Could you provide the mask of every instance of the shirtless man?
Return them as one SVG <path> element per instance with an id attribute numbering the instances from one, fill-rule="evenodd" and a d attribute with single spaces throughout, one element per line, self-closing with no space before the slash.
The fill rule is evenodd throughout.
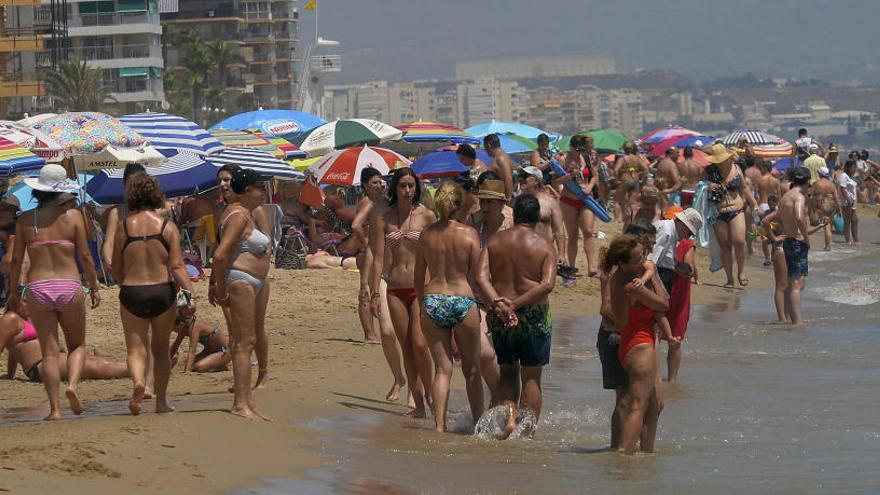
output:
<path id="1" fill-rule="evenodd" d="M 670 205 L 681 206 L 681 190 L 684 183 L 679 174 L 678 167 L 676 163 L 679 156 L 678 149 L 674 147 L 669 147 L 666 151 L 663 159 L 659 161 L 656 166 L 655 185 L 659 190 L 659 197 L 661 210 L 665 211 Z"/>
<path id="2" fill-rule="evenodd" d="M 784 238 L 782 244 L 787 267 L 788 283 L 785 292 L 785 303 L 794 325 L 799 325 L 803 323 L 801 312 L 801 293 L 805 287 L 806 277 L 808 273 L 808 264 L 809 238 L 810 234 L 808 216 L 806 210 L 806 194 L 810 187 L 811 172 L 805 167 L 798 167 L 792 174 L 792 184 L 790 189 L 781 199 L 779 205 L 779 215 L 780 225 Z M 826 217 L 822 222 L 822 227 L 829 221 Z"/>
<path id="3" fill-rule="evenodd" d="M 832 218 L 836 213 L 840 214 L 842 211 L 840 200 L 837 192 L 837 188 L 830 180 L 830 170 L 826 167 L 820 167 L 817 171 L 818 179 L 811 185 L 810 204 L 810 218 L 813 224 L 824 218 Z M 829 223 L 824 226 L 824 251 L 830 251 L 832 247 L 832 225 Z"/>
<path id="4" fill-rule="evenodd" d="M 756 166 L 761 174 L 752 180 L 755 188 L 757 202 L 759 206 L 759 210 L 766 210 L 769 197 L 781 198 L 784 193 L 780 180 L 772 174 L 773 166 L 768 161 L 762 160 Z"/>
<path id="5" fill-rule="evenodd" d="M 533 195 L 521 195 L 514 202 L 514 226 L 493 236 L 487 243 L 480 256 L 477 282 L 484 297 L 493 305 L 488 320 L 501 371 L 501 401 L 510 408 L 504 435 L 505 439 L 515 428 L 516 404 L 533 412 L 536 420 L 540 417 L 542 403 L 541 376 L 543 367 L 549 363 L 552 326 L 548 297 L 554 286 L 556 273 L 556 258 L 553 245 L 535 231 L 540 215 L 540 203 Z M 518 378 L 516 371 L 517 362 L 521 366 Z M 521 390 L 517 379 L 521 378 Z"/>
<path id="6" fill-rule="evenodd" d="M 679 171 L 679 175 L 682 181 L 681 196 L 681 207 L 686 208 L 693 206 L 694 193 L 697 185 L 703 178 L 703 166 L 696 162 L 693 157 L 693 148 L 688 146 L 683 149 L 683 161 L 678 163 Z"/>
<path id="7" fill-rule="evenodd" d="M 523 168 L 520 183 L 522 194 L 530 194 L 536 197 L 539 201 L 541 213 L 539 222 L 536 227 L 536 231 L 556 247 L 557 254 L 557 264 L 564 266 L 568 266 L 565 250 L 565 236 L 561 208 L 557 199 L 546 191 L 541 170 L 536 167 L 530 166 Z"/>
<path id="8" fill-rule="evenodd" d="M 489 165 L 489 169 L 495 171 L 501 178 L 504 183 L 508 203 L 510 203 L 514 190 L 513 185 L 512 166 L 512 162 L 509 156 L 501 147 L 500 140 L 497 134 L 491 134 L 484 137 L 483 144 L 486 151 L 492 158 L 492 162 Z"/>
<path id="9" fill-rule="evenodd" d="M 490 170 L 489 166 L 477 157 L 475 149 L 469 145 L 463 144 L 456 149 L 456 154 L 461 164 L 470 169 L 470 176 L 474 179 L 483 173 Z"/>
<path id="10" fill-rule="evenodd" d="M 638 148 L 633 141 L 627 141 L 623 147 L 624 155 L 619 158 L 615 164 L 614 169 L 614 174 L 617 180 L 618 186 L 615 198 L 615 202 L 620 208 L 620 217 L 625 218 L 629 217 L 630 210 L 638 200 L 640 186 L 647 172 L 647 160 L 639 153 Z"/>
<path id="11" fill-rule="evenodd" d="M 393 402 L 399 398 L 399 390 L 407 383 L 402 369 L 400 353 L 388 309 L 386 288 L 384 282 L 380 283 L 380 312 L 378 320 L 378 336 L 370 308 L 370 268 L 373 264 L 373 255 L 369 243 L 369 229 L 379 215 L 384 214 L 388 207 L 384 194 L 385 190 L 385 182 L 377 169 L 367 168 L 362 171 L 360 180 L 365 194 L 357 206 L 352 226 L 353 235 L 363 247 L 356 258 L 357 267 L 360 275 L 360 287 L 358 301 L 358 313 L 364 333 L 365 342 L 372 343 L 380 342 L 386 359 L 393 376 L 394 382 L 385 399 Z M 320 261 L 314 258 L 306 260 L 313 268 Z M 345 259 L 339 262 L 344 267 Z"/>

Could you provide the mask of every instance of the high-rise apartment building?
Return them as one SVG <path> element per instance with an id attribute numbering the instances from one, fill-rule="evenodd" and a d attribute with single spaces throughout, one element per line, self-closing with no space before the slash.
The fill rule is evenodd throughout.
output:
<path id="1" fill-rule="evenodd" d="M 528 92 L 528 113 L 525 121 L 537 127 L 565 133 L 572 133 L 595 129 L 610 129 L 628 136 L 635 136 L 641 134 L 643 127 L 641 111 L 642 105 L 641 93 L 637 90 L 626 89 L 603 90 L 593 86 L 582 86 L 576 89 L 564 91 L 549 87 L 539 88 Z"/>
<path id="2" fill-rule="evenodd" d="M 40 0 L 0 0 L 0 50 L 0 98 L 0 116 L 6 116 L 11 101 L 41 96 L 44 92 L 43 83 L 31 66 L 23 65 L 23 59 L 33 58 L 33 54 L 43 49 L 43 40 L 34 28 L 33 21 L 34 10 L 40 5 Z"/>
<path id="3" fill-rule="evenodd" d="M 177 0 L 177 9 L 167 8 L 172 11 L 162 13 L 162 23 L 176 26 L 181 29 L 194 28 L 205 41 L 220 40 L 227 41 L 237 46 L 242 62 L 232 67 L 226 81 L 226 90 L 253 94 L 255 106 L 278 108 L 293 108 L 297 105 L 298 61 L 296 46 L 298 39 L 298 21 L 297 0 Z M 169 68 L 176 64 L 176 54 L 169 50 L 168 57 Z"/>
<path id="4" fill-rule="evenodd" d="M 510 122 L 521 122 L 525 120 L 526 112 L 526 93 L 524 88 L 520 86 L 514 81 L 502 81 L 494 79 L 479 79 L 479 80 L 460 82 L 457 87 L 457 125 L 464 128 L 487 121 L 496 120 Z"/>

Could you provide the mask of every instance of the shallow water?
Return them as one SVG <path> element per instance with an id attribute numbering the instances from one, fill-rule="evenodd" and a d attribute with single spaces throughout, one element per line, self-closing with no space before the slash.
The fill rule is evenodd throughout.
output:
<path id="1" fill-rule="evenodd" d="M 544 371 L 544 409 L 534 440 L 487 441 L 470 435 L 465 394 L 457 389 L 450 399 L 450 428 L 454 434 L 440 435 L 431 432 L 431 422 L 408 420 L 381 409 L 309 421 L 324 445 L 321 453 L 333 459 L 329 467 L 309 473 L 309 480 L 271 479 L 263 487 L 240 490 L 234 493 L 565 493 L 660 490 L 664 492 L 811 493 L 875 493 L 880 483 L 880 384 L 876 362 L 880 347 L 877 323 L 880 312 L 880 230 L 875 223 L 864 222 L 869 239 L 857 248 L 841 246 L 831 253 L 816 252 L 811 255 L 811 271 L 803 303 L 809 326 L 799 329 L 773 324 L 772 292 L 764 290 L 731 291 L 724 302 L 695 307 L 685 347 L 685 361 L 678 386 L 663 386 L 666 407 L 661 417 L 656 454 L 626 458 L 606 451 L 613 392 L 601 390 L 600 366 L 595 347 L 597 318 L 558 319 L 555 323 L 551 365 Z M 665 359 L 665 348 L 661 345 L 660 360 Z"/>

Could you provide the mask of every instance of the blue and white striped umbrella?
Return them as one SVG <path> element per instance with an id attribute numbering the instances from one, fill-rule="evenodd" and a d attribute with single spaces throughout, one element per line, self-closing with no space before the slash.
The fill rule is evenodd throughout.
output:
<path id="1" fill-rule="evenodd" d="M 251 148 L 243 147 L 239 148 L 228 148 L 205 158 L 217 167 L 225 165 L 234 165 L 253 170 L 265 177 L 296 179 L 305 180 L 305 174 L 287 163 L 272 156 L 262 151 Z"/>
<path id="2" fill-rule="evenodd" d="M 119 118 L 121 122 L 147 139 L 152 146 L 160 150 L 172 150 L 187 151 L 201 155 L 206 155 L 221 151 L 226 148 L 221 142 L 207 131 L 196 124 L 184 118 L 169 114 L 148 112 L 129 115 Z"/>
<path id="3" fill-rule="evenodd" d="M 175 150 L 164 150 L 160 152 L 167 157 L 168 161 L 157 167 L 146 167 L 147 173 L 155 177 L 161 185 L 166 197 L 170 198 L 195 194 L 217 187 L 216 177 L 217 168 L 202 157 L 190 152 L 179 152 Z M 85 189 L 92 198 L 101 204 L 122 204 L 124 200 L 124 193 L 123 180 L 124 169 L 106 169 L 91 178 L 86 184 Z"/>

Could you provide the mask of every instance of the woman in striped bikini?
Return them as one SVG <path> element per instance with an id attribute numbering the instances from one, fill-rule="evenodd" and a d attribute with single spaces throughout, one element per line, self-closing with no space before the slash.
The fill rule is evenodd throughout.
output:
<path id="1" fill-rule="evenodd" d="M 79 185 L 68 179 L 64 168 L 56 163 L 42 167 L 39 178 L 29 178 L 24 181 L 34 189 L 33 194 L 39 205 L 35 210 L 23 214 L 18 220 L 10 276 L 10 287 L 14 289 L 9 301 L 9 308 L 17 309 L 19 305 L 18 289 L 22 273 L 22 264 L 26 250 L 31 262 L 26 293 L 32 321 L 37 330 L 38 338 L 44 360 L 41 375 L 50 403 L 50 412 L 46 420 L 61 420 L 59 393 L 60 386 L 58 324 L 62 327 L 67 347 L 68 383 L 66 394 L 72 411 L 79 416 L 84 409 L 76 390 L 86 359 L 85 338 L 85 307 L 78 261 L 85 271 L 93 309 L 99 304 L 97 275 L 87 242 L 85 220 L 81 211 L 70 206 L 71 196 L 66 194 L 77 190 Z"/>
<path id="2" fill-rule="evenodd" d="M 378 318 L 380 306 L 380 282 L 383 273 L 387 273 L 387 297 L 393 325 L 402 349 L 405 371 L 415 408 L 409 414 L 414 417 L 426 417 L 425 402 L 432 407 L 431 381 L 432 377 L 432 361 L 425 338 L 420 325 L 420 306 L 414 284 L 415 258 L 421 231 L 436 221 L 435 213 L 419 203 L 422 193 L 421 184 L 411 168 L 405 167 L 395 170 L 389 189 L 389 208 L 382 214 L 377 216 L 375 228 L 370 228 L 370 242 L 374 257 L 373 267 L 370 277 L 371 309 L 374 316 Z M 386 248 L 389 255 L 389 265 L 385 265 Z"/>

